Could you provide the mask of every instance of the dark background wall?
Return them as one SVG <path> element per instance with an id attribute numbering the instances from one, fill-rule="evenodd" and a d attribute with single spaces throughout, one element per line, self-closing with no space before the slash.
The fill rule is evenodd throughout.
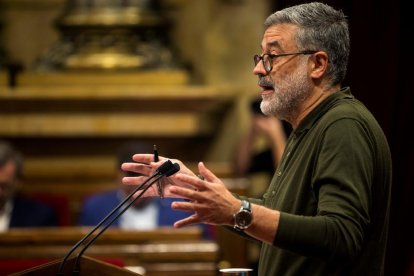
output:
<path id="1" fill-rule="evenodd" d="M 413 174 L 414 164 L 413 137 L 410 130 L 410 123 L 414 116 L 413 106 L 414 102 L 413 91 L 411 85 L 413 74 L 413 54 L 409 42 L 414 34 L 413 24 L 409 17 L 412 13 L 408 6 L 409 1 L 363 0 L 333 0 L 324 2 L 338 9 L 342 9 L 349 19 L 351 39 L 351 54 L 347 77 L 345 85 L 349 85 L 354 95 L 366 104 L 376 117 L 383 128 L 388 138 L 393 156 L 393 183 L 390 232 L 386 264 L 386 275 L 406 275 L 410 262 L 414 262 L 414 230 L 413 223 L 414 199 Z M 281 0 L 272 5 L 274 10 L 310 1 Z"/>

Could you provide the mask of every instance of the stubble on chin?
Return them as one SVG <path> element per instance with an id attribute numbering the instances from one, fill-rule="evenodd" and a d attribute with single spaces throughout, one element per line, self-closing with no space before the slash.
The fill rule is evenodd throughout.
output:
<path id="1" fill-rule="evenodd" d="M 299 106 L 306 98 L 308 94 L 305 90 L 298 90 L 294 91 L 289 91 L 286 93 L 291 93 L 293 94 L 280 95 L 276 94 L 281 92 L 276 91 L 272 94 L 262 98 L 261 106 L 260 106 L 263 113 L 268 116 L 274 116 L 282 120 L 287 120 L 296 114 Z"/>
<path id="2" fill-rule="evenodd" d="M 261 109 L 264 114 L 268 116 L 275 116 L 282 120 L 286 120 L 296 114 L 300 105 L 309 97 L 311 88 L 307 78 L 306 66 L 302 66 L 281 82 L 278 87 L 274 87 L 273 93 L 264 95 L 262 96 Z"/>
<path id="3" fill-rule="evenodd" d="M 291 109 L 289 103 L 283 97 L 283 95 L 277 93 L 282 93 L 276 89 L 272 94 L 266 95 L 262 97 L 261 108 L 262 111 L 265 115 L 270 116 L 274 116 L 280 119 L 284 119 L 288 116 Z"/>
<path id="4" fill-rule="evenodd" d="M 271 93 L 273 94 L 262 96 L 262 101 L 260 105 L 260 106 L 262 113 L 268 116 L 274 116 L 277 111 L 278 100 L 275 95 L 275 92 Z"/>

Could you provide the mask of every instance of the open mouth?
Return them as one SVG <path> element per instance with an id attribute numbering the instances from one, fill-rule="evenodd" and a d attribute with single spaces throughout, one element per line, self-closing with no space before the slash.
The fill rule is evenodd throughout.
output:
<path id="1" fill-rule="evenodd" d="M 261 94 L 265 94 L 272 93 L 274 92 L 274 88 L 275 87 L 271 86 L 263 85 L 265 86 L 260 86 L 262 89 Z"/>
<path id="2" fill-rule="evenodd" d="M 263 90 L 259 93 L 263 94 L 261 95 L 266 94 L 273 93 L 274 91 L 274 87 L 273 82 L 268 79 L 264 77 L 260 77 L 258 83 L 258 84 L 262 89 Z"/>

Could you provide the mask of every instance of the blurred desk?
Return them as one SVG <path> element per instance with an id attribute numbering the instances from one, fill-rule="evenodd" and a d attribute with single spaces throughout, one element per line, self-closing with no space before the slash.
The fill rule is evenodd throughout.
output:
<path id="1" fill-rule="evenodd" d="M 145 275 L 216 275 L 219 250 L 218 245 L 212 241 L 201 240 L 201 231 L 197 228 L 174 229 L 168 228 L 162 228 L 152 231 L 128 231 L 113 229 L 108 229 L 84 254 L 99 259 L 122 259 L 127 267 L 142 267 L 146 271 Z M 0 234 L 0 261 L 5 262 L 18 259 L 22 260 L 39 259 L 45 259 L 54 260 L 63 258 L 76 242 L 88 233 L 90 228 L 67 227 L 69 228 L 31 229 L 16 229 Z"/>

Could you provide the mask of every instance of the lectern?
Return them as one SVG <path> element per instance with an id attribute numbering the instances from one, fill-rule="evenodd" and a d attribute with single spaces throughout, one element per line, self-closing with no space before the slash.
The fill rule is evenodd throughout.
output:
<path id="1" fill-rule="evenodd" d="M 82 256 L 80 262 L 80 276 L 118 276 L 141 275 L 136 273 L 120 267 L 86 256 Z M 56 260 L 43 265 L 38 266 L 10 275 L 17 276 L 29 275 L 38 276 L 56 276 L 60 264 L 62 260 Z M 72 275 L 72 271 L 75 264 L 76 257 L 71 257 L 73 258 L 68 259 L 66 265 L 65 263 L 64 275 Z"/>

